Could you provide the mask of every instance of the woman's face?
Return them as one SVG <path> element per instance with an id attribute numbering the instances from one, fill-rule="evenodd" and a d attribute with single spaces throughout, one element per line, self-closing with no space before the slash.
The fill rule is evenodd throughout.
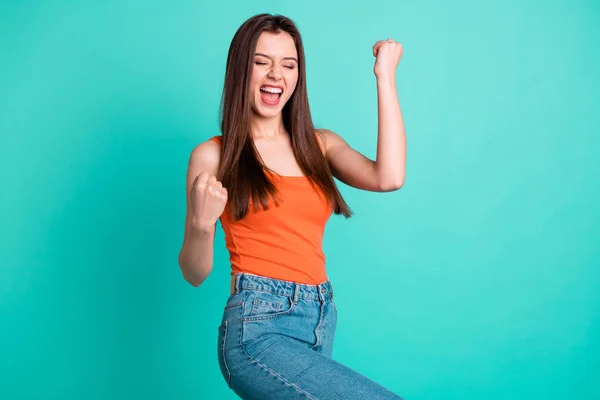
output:
<path id="1" fill-rule="evenodd" d="M 250 93 L 253 112 L 259 116 L 265 118 L 277 116 L 282 110 L 284 106 L 294 92 L 298 79 L 298 57 L 294 41 L 291 35 L 286 32 L 281 32 L 276 34 L 263 32 L 259 38 L 256 48 L 252 76 L 250 86 Z"/>

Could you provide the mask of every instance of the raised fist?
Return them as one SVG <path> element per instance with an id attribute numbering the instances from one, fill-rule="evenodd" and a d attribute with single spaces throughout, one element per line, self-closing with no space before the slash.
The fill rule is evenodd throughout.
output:
<path id="1" fill-rule="evenodd" d="M 227 202 L 228 196 L 227 190 L 223 187 L 221 182 L 217 181 L 216 177 L 203 170 L 195 179 L 192 185 L 190 198 L 192 213 L 192 223 L 196 228 L 205 229 L 212 227 L 220 217 L 223 212 Z"/>
<path id="2" fill-rule="evenodd" d="M 390 39 L 386 40 L 381 40 L 375 43 L 373 47 L 373 54 L 376 58 L 374 68 L 374 72 L 377 77 L 386 78 L 395 76 L 397 67 L 403 54 L 403 45 Z"/>

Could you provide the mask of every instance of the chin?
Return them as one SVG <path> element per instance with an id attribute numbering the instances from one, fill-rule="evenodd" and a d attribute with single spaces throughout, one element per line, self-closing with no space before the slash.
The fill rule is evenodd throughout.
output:
<path id="1" fill-rule="evenodd" d="M 281 112 L 281 110 L 271 110 L 267 111 L 261 111 L 255 113 L 260 117 L 265 118 L 272 118 L 278 116 Z"/>
<path id="2" fill-rule="evenodd" d="M 282 111 L 286 103 L 281 104 L 276 107 L 270 107 L 263 105 L 256 106 L 256 103 L 252 105 L 252 110 L 254 114 L 262 118 L 272 118 L 277 116 L 282 113 Z"/>

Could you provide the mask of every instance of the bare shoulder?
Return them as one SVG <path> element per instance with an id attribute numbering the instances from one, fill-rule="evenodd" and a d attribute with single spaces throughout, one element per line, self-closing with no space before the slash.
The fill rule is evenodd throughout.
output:
<path id="1" fill-rule="evenodd" d="M 343 138 L 333 131 L 328 129 L 321 128 L 316 130 L 321 143 L 322 148 L 324 149 L 324 153 L 326 154 L 332 149 L 341 144 L 346 143 Z"/>
<path id="2" fill-rule="evenodd" d="M 218 172 L 220 161 L 220 154 L 221 150 L 219 144 L 212 140 L 206 140 L 193 148 L 189 157 L 188 174 L 194 178 L 201 172 L 205 171 L 212 175 L 216 175 Z"/>

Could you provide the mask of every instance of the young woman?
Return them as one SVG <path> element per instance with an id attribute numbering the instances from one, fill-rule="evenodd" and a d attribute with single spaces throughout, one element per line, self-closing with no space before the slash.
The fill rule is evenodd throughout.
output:
<path id="1" fill-rule="evenodd" d="M 381 192 L 400 189 L 404 181 L 406 150 L 405 134 L 395 83 L 396 69 L 403 52 L 402 46 L 390 39 L 377 42 L 373 47 L 378 94 L 379 124 L 376 161 L 372 161 L 350 147 L 340 136 L 329 130 L 314 130 L 308 105 L 303 44 L 298 30 L 290 18 L 261 14 L 248 19 L 237 31 L 229 49 L 222 103 L 222 134 L 198 145 L 191 153 L 187 175 L 187 210 L 184 241 L 178 260 L 184 277 L 193 286 L 200 286 L 213 268 L 213 241 L 217 219 L 221 221 L 231 262 L 231 289 L 218 332 L 218 360 L 221 371 L 229 387 L 242 399 L 401 399 L 397 395 L 362 375 L 331 359 L 337 316 L 332 285 L 327 277 L 322 242 L 325 225 L 332 213 L 348 216 L 352 213 L 337 189 L 333 177 L 358 189 Z"/>

